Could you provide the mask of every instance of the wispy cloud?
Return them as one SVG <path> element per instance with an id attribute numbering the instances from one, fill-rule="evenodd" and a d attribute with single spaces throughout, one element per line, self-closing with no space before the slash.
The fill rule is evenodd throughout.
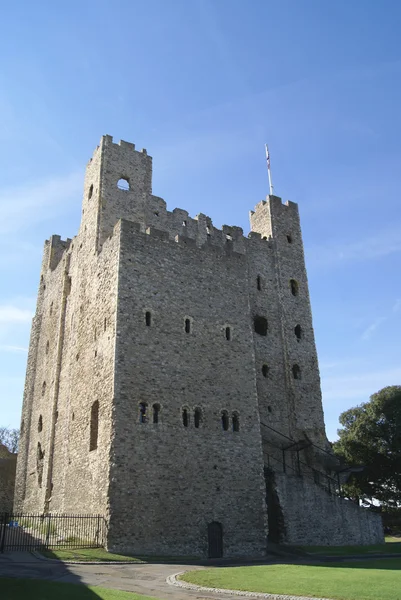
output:
<path id="1" fill-rule="evenodd" d="M 23 323 L 30 322 L 33 316 L 33 312 L 31 310 L 19 308 L 19 307 L 11 305 L 0 305 L 0 323 Z"/>
<path id="2" fill-rule="evenodd" d="M 401 298 L 400 298 L 396 300 L 392 308 L 393 313 L 397 313 L 401 308 Z"/>
<path id="3" fill-rule="evenodd" d="M 395 367 L 397 368 L 385 369 L 377 371 L 367 370 L 362 371 L 353 375 L 349 375 L 336 377 L 322 377 L 322 386 L 323 398 L 325 402 L 334 402 L 349 401 L 349 406 L 356 401 L 368 401 L 371 394 L 375 393 L 382 388 L 391 385 L 399 385 L 401 381 L 401 367 Z"/>
<path id="4" fill-rule="evenodd" d="M 81 170 L 64 176 L 56 177 L 41 182 L 27 183 L 22 186 L 5 189 L 0 189 L 0 208 L 2 216 L 0 223 L 0 234 L 14 233 L 33 223 L 37 223 L 48 219 L 67 210 L 69 205 L 68 200 L 72 199 L 77 200 L 81 195 L 83 176 Z"/>
<path id="5" fill-rule="evenodd" d="M 381 231 L 376 235 L 370 236 L 351 243 L 331 244 L 320 246 L 313 246 L 306 249 L 307 259 L 307 263 L 309 267 L 334 267 L 353 262 L 358 262 L 386 256 L 396 253 L 401 252 L 401 224 L 390 230 Z"/>
<path id="6" fill-rule="evenodd" d="M 26 353 L 28 352 L 28 348 L 24 347 L 8 345 L 0 345 L 0 352 L 8 352 L 15 353 L 13 352 L 22 353 Z"/>
<path id="7" fill-rule="evenodd" d="M 366 328 L 361 337 L 362 340 L 369 340 L 372 336 L 375 331 L 386 319 L 386 317 L 379 317 L 370 325 Z"/>

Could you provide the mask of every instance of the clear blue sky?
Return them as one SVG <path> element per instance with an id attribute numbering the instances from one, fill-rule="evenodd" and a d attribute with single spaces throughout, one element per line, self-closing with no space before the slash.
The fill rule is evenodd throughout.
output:
<path id="1" fill-rule="evenodd" d="M 0 425 L 19 427 L 31 314 L 34 310 L 43 241 L 54 233 L 71 238 L 78 230 L 84 167 L 103 133 L 134 142 L 154 156 L 154 193 L 165 198 L 171 211 L 175 206 L 210 215 L 216 226 L 236 223 L 248 231 L 248 211 L 268 193 L 263 143 L 269 141 L 276 194 L 299 203 L 301 214 L 328 435 L 335 440 L 339 414 L 384 386 L 401 383 L 401 286 L 400 269 L 401 243 L 401 42 L 401 3 L 397 0 L 336 0 L 189 0 L 86 0 L 62 2 L 16 0 L 2 5 L 0 48 L 0 216 Z"/>

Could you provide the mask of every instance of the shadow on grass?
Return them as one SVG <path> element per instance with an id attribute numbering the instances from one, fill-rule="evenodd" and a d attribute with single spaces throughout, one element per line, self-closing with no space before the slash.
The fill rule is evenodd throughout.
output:
<path id="1" fill-rule="evenodd" d="M 377 559 L 367 558 L 362 560 L 345 560 L 340 562 L 336 561 L 321 562 L 317 563 L 309 563 L 311 566 L 339 568 L 362 569 L 391 570 L 401 570 L 401 558 L 381 558 Z"/>

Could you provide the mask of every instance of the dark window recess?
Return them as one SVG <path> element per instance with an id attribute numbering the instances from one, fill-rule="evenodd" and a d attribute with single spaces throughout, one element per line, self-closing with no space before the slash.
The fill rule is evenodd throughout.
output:
<path id="1" fill-rule="evenodd" d="M 106 331 L 107 327 L 107 319 L 105 316 L 104 321 L 104 331 Z"/>
<path id="2" fill-rule="evenodd" d="M 255 316 L 254 319 L 254 331 L 258 334 L 266 337 L 268 328 L 268 323 L 266 318 L 261 316 Z"/>
<path id="3" fill-rule="evenodd" d="M 297 281 L 293 279 L 291 279 L 290 282 L 290 286 L 291 292 L 293 296 L 297 296 L 299 292 L 299 286 Z"/>
<path id="4" fill-rule="evenodd" d="M 273 412 L 272 411 L 272 407 L 269 405 L 267 408 L 269 413 Z"/>
<path id="5" fill-rule="evenodd" d="M 302 336 L 302 329 L 300 325 L 299 324 L 295 326 L 294 331 L 296 337 L 298 341 L 301 340 Z"/>
<path id="6" fill-rule="evenodd" d="M 266 378 L 268 377 L 269 373 L 269 368 L 267 364 L 263 364 L 262 369 L 262 375 Z"/>
<path id="7" fill-rule="evenodd" d="M 222 425 L 223 430 L 226 431 L 229 429 L 229 417 L 227 411 L 223 411 L 221 415 L 221 419 Z"/>
<path id="8" fill-rule="evenodd" d="M 46 391 L 46 382 L 44 381 L 42 385 L 42 396 L 44 396 Z"/>
<path id="9" fill-rule="evenodd" d="M 156 424 L 159 422 L 160 405 L 156 403 L 156 404 L 153 405 L 153 423 Z"/>
<path id="10" fill-rule="evenodd" d="M 233 413 L 232 420 L 232 428 L 234 432 L 239 432 L 240 425 L 239 422 L 239 417 L 237 413 Z"/>
<path id="11" fill-rule="evenodd" d="M 151 314 L 148 310 L 145 315 L 145 320 L 146 326 L 151 326 Z"/>
<path id="12" fill-rule="evenodd" d="M 188 319 L 185 319 L 185 331 L 186 333 L 190 333 L 191 331 L 191 323 L 190 319 L 186 318 Z"/>
<path id="13" fill-rule="evenodd" d="M 47 341 L 46 346 L 46 354 L 48 354 L 49 350 L 49 341 Z"/>
<path id="14" fill-rule="evenodd" d="M 147 423 L 147 404 L 145 403 L 140 403 L 139 408 L 139 419 L 140 423 Z"/>
<path id="15" fill-rule="evenodd" d="M 42 432 L 43 426 L 43 422 L 42 415 L 39 416 L 38 425 L 38 431 L 39 433 Z"/>
<path id="16" fill-rule="evenodd" d="M 257 290 L 260 291 L 261 291 L 262 287 L 261 286 L 261 278 L 258 274 L 257 279 Z"/>
<path id="17" fill-rule="evenodd" d="M 90 428 L 90 446 L 89 450 L 92 451 L 97 449 L 98 445 L 98 436 L 99 414 L 99 401 L 96 400 L 92 405 L 91 409 Z"/>
<path id="18" fill-rule="evenodd" d="M 230 327 L 226 327 L 225 330 L 225 336 L 227 341 L 230 341 L 231 339 L 231 329 Z"/>
<path id="19" fill-rule="evenodd" d="M 200 408 L 196 408 L 194 412 L 194 424 L 195 428 L 199 428 L 201 423 L 201 410 Z"/>
<path id="20" fill-rule="evenodd" d="M 88 198 L 88 199 L 92 199 L 91 198 L 93 194 L 93 184 L 92 184 L 89 189 Z"/>
<path id="21" fill-rule="evenodd" d="M 119 189 L 125 191 L 129 191 L 130 187 L 130 185 L 128 179 L 124 178 L 120 178 L 117 183 L 118 190 Z"/>
<path id="22" fill-rule="evenodd" d="M 188 409 L 184 408 L 182 412 L 182 417 L 183 425 L 184 427 L 188 427 L 189 423 L 189 416 Z"/>
<path id="23" fill-rule="evenodd" d="M 299 365 L 295 364 L 294 364 L 292 368 L 292 372 L 294 380 L 295 379 L 301 379 L 301 371 Z"/>
<path id="24" fill-rule="evenodd" d="M 285 237 L 287 237 L 288 244 L 289 243 L 291 244 L 293 240 L 291 234 L 289 234 Z"/>

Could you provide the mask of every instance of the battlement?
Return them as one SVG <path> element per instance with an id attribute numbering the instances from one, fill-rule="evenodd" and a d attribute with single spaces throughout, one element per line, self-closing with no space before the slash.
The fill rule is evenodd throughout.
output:
<path id="1" fill-rule="evenodd" d="M 105 144 L 111 144 L 115 147 L 120 147 L 122 150 L 127 151 L 133 151 L 138 152 L 135 148 L 135 144 L 127 141 L 121 140 L 117 143 L 113 141 L 113 136 L 109 135 L 105 135 L 101 137 L 100 145 Z M 139 152 L 145 155 L 147 155 L 147 150 L 143 148 L 142 148 Z"/>
<path id="2" fill-rule="evenodd" d="M 272 248 L 271 241 L 263 238 L 259 233 L 251 232 L 248 237 L 244 237 L 242 227 L 224 225 L 219 229 L 213 226 L 211 218 L 203 214 L 199 214 L 195 218 L 191 218 L 187 211 L 177 208 L 171 212 L 166 210 L 158 215 L 157 225 L 152 218 L 152 225 L 147 220 L 145 224 L 128 219 L 121 219 L 123 231 L 129 235 L 145 235 L 163 242 L 174 242 L 183 247 L 195 249 L 229 255 L 233 254 L 242 255 L 246 254 L 248 247 L 255 248 L 255 243 L 260 244 L 261 248 Z M 181 218 L 185 217 L 185 225 Z"/>
<path id="3" fill-rule="evenodd" d="M 284 212 L 286 211 L 298 213 L 298 204 L 291 201 L 287 201 L 283 203 L 281 198 L 277 196 L 272 195 L 268 195 L 265 200 L 260 201 L 255 207 L 254 210 L 249 211 L 251 216 L 265 209 L 267 205 L 277 210 Z"/>
<path id="4" fill-rule="evenodd" d="M 49 245 L 48 264 L 48 268 L 52 270 L 56 268 L 60 261 L 65 251 L 69 249 L 72 240 L 69 238 L 63 241 L 59 235 L 52 235 L 50 239 L 45 242 Z"/>

